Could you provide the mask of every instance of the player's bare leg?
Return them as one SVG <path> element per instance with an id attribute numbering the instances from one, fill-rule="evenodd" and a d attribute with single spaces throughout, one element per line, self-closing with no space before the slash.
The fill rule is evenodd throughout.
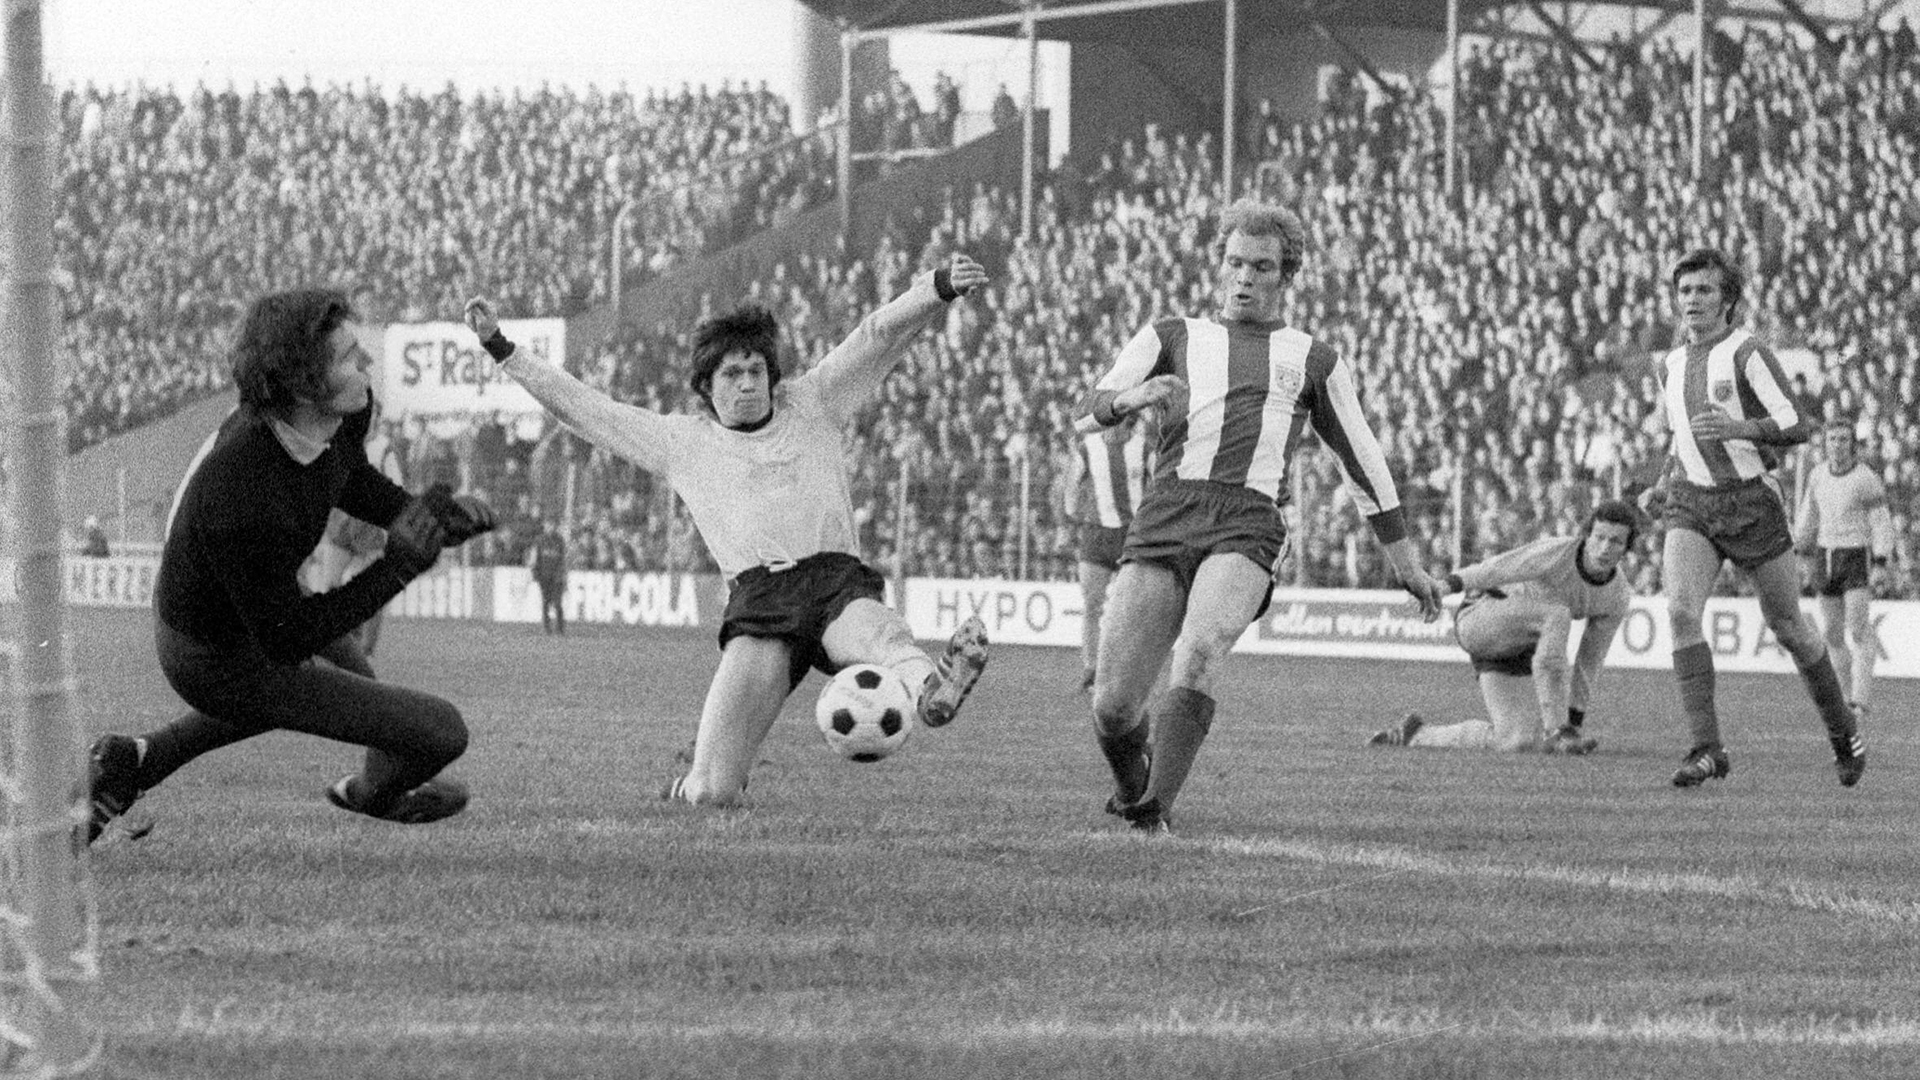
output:
<path id="1" fill-rule="evenodd" d="M 1800 569 L 1792 553 L 1785 553 L 1751 570 L 1763 619 L 1796 663 L 1807 690 L 1820 715 L 1834 753 L 1841 784 L 1853 787 L 1864 770 L 1865 750 L 1857 730 L 1854 713 L 1838 677 L 1821 632 L 1809 621 L 1799 607 Z"/>
<path id="2" fill-rule="evenodd" d="M 1848 639 L 1851 645 L 1850 654 L 1851 677 L 1848 684 L 1849 696 L 1863 718 L 1872 705 L 1874 670 L 1881 647 L 1871 613 L 1872 592 L 1868 589 L 1848 590 L 1844 598 L 1844 618 Z M 1842 662 L 1836 657 L 1836 667 Z"/>
<path id="3" fill-rule="evenodd" d="M 1673 668 L 1681 709 L 1689 731 L 1690 749 L 1672 781 L 1676 786 L 1693 787 L 1707 780 L 1728 775 L 1730 764 L 1723 745 L 1715 705 L 1715 673 L 1711 650 L 1702 631 L 1702 615 L 1722 563 L 1717 551 L 1706 537 L 1687 529 L 1669 528 L 1665 535 L 1663 558 L 1663 589 L 1666 595 L 1673 650 Z"/>
<path id="4" fill-rule="evenodd" d="M 1114 813 L 1145 796 L 1148 779 L 1149 729 L 1145 709 L 1157 677 L 1171 650 L 1188 602 L 1171 570 L 1147 563 L 1125 563 L 1116 575 L 1102 623 L 1092 703 L 1096 740 L 1113 773 L 1117 787 L 1108 807 Z"/>
<path id="5" fill-rule="evenodd" d="M 789 693 L 790 646 L 782 640 L 742 635 L 729 640 L 709 688 L 695 742 L 693 760 L 686 775 L 670 787 L 669 796 L 699 805 L 732 806 L 743 796 L 752 763 Z"/>
<path id="6" fill-rule="evenodd" d="M 1113 571 L 1104 566 L 1082 560 L 1078 564 L 1078 575 L 1083 601 L 1081 654 L 1083 665 L 1082 689 L 1091 692 L 1097 668 L 1099 643 L 1101 639 L 1101 623 L 1105 613 L 1108 590 L 1115 576 Z"/>
<path id="7" fill-rule="evenodd" d="M 1836 672 L 1845 674 L 1854 670 L 1853 656 L 1849 641 L 1851 627 L 1849 623 L 1847 597 L 1822 595 L 1818 599 L 1821 627 L 1828 652 Z M 1850 700 L 1859 701 L 1857 694 L 1849 693 Z"/>
<path id="8" fill-rule="evenodd" d="M 1227 656 L 1256 614 L 1270 583 L 1270 570 L 1239 553 L 1220 553 L 1207 557 L 1197 569 L 1188 597 L 1186 614 L 1173 646 L 1168 689 L 1156 714 L 1153 729 L 1153 762 L 1142 807 L 1156 807 L 1161 822 L 1166 820 L 1210 728 L 1215 708 L 1214 685 Z"/>

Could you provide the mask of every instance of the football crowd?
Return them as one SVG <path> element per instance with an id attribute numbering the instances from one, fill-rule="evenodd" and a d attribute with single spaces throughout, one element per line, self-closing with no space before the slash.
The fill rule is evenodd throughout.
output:
<path id="1" fill-rule="evenodd" d="M 1654 402 L 1652 360 L 1675 340 L 1664 270 L 1678 252 L 1705 242 L 1750 268 L 1746 322 L 1789 358 L 1807 411 L 1856 418 L 1864 453 L 1888 484 L 1897 536 L 1892 593 L 1913 596 L 1920 555 L 1915 368 L 1920 349 L 1920 50 L 1904 25 L 1848 33 L 1825 51 L 1788 32 L 1750 26 L 1715 35 L 1709 57 L 1711 149 L 1702 184 L 1693 182 L 1687 109 L 1693 59 L 1661 43 L 1642 53 L 1589 46 L 1595 66 L 1558 45 L 1508 40 L 1467 55 L 1460 77 L 1460 193 L 1443 191 L 1441 111 L 1433 94 L 1334 80 L 1317 115 L 1297 123 L 1258 108 L 1245 131 L 1260 194 L 1301 210 L 1312 242 L 1288 315 L 1352 361 L 1430 566 L 1472 559 L 1550 530 L 1576 530 L 1595 496 L 1633 476 L 1664 445 L 1647 424 Z M 150 420 L 224 385 L 222 334 L 252 291 L 345 280 L 368 321 L 451 318 L 469 292 L 487 292 L 511 310 L 573 316 L 608 297 L 607 234 L 626 205 L 629 287 L 832 196 L 833 158 L 820 140 L 794 138 L 785 104 L 764 89 L 489 96 L 278 87 L 250 92 L 79 89 L 64 95 L 58 238 L 75 447 Z M 1058 505 L 1072 406 L 1134 328 L 1159 315 L 1206 309 L 1219 205 L 1216 138 L 1147 128 L 1044 177 L 1031 238 L 1021 240 L 1016 190 L 950 191 L 925 224 L 897 226 L 866 250 L 801 257 L 698 307 L 716 310 L 753 298 L 780 315 L 796 367 L 807 367 L 916 273 L 963 249 L 994 271 L 983 302 L 959 306 L 889 383 L 852 452 L 864 543 L 875 566 L 931 576 L 1072 576 L 1072 527 Z M 706 553 L 664 484 L 557 429 L 483 419 L 452 440 L 393 416 L 387 430 L 414 488 L 444 477 L 486 497 L 506 524 L 475 543 L 476 558 L 518 562 L 571 486 L 570 547 L 579 566 L 706 569 Z M 1331 454 L 1303 454 L 1295 579 L 1314 585 L 1386 586 L 1391 578 L 1339 484 Z M 627 401 L 670 411 L 687 405 L 689 307 L 652 326 L 625 326 L 586 360 L 581 378 Z M 887 147 L 934 147 L 953 137 L 947 98 L 923 113 L 903 85 L 863 102 L 855 130 Z M 1629 560 L 1639 590 L 1658 589 L 1656 559 Z"/>

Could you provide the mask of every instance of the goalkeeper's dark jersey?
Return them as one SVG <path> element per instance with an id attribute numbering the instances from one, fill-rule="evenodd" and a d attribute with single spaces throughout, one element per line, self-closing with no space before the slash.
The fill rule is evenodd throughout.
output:
<path id="1" fill-rule="evenodd" d="M 367 462 L 363 445 L 371 422 L 371 406 L 345 419 L 331 439 L 308 460 L 299 460 L 264 414 L 244 406 L 229 416 L 204 454 L 190 467 L 170 521 L 155 594 L 157 616 L 175 630 L 208 645 L 257 649 L 276 663 L 297 664 L 373 615 L 404 588 L 404 576 L 389 569 L 383 557 L 337 590 L 306 596 L 296 573 L 325 533 L 333 507 L 379 527 L 391 523 L 408 502 L 409 495 Z"/>

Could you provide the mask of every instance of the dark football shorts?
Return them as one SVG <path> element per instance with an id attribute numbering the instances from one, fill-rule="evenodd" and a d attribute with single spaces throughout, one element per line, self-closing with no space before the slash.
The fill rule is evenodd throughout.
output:
<path id="1" fill-rule="evenodd" d="M 1840 597 L 1853 590 L 1870 588 L 1871 582 L 1870 558 L 1868 549 L 1864 547 L 1818 548 L 1814 564 L 1811 586 L 1815 596 Z"/>
<path id="2" fill-rule="evenodd" d="M 1081 526 L 1079 549 L 1079 561 L 1112 570 L 1117 569 L 1120 564 L 1127 534 L 1126 527 L 1110 528 L 1094 524 Z"/>
<path id="3" fill-rule="evenodd" d="M 1763 477 L 1707 488 L 1677 479 L 1672 482 L 1665 511 L 1665 527 L 1689 530 L 1707 539 L 1719 555 L 1744 570 L 1752 570 L 1793 549 L 1792 535 L 1782 498 L 1771 477 Z"/>
<path id="4" fill-rule="evenodd" d="M 723 651 L 730 640 L 742 635 L 783 640 L 791 646 L 790 689 L 799 685 L 811 667 L 832 673 L 821 640 L 825 630 L 853 601 L 864 598 L 880 601 L 884 599 L 884 578 L 851 554 L 830 552 L 810 556 L 785 569 L 751 568 L 733 578 L 718 641 Z"/>
<path id="5" fill-rule="evenodd" d="M 1283 512 L 1275 501 L 1249 488 L 1209 481 L 1171 480 L 1156 483 L 1145 496 L 1127 534 L 1122 561 L 1163 566 L 1172 572 L 1183 592 L 1190 590 L 1200 564 L 1210 555 L 1239 552 L 1270 573 L 1285 546 L 1287 533 Z M 1270 601 L 1273 587 L 1271 577 L 1255 618 L 1264 613 Z"/>

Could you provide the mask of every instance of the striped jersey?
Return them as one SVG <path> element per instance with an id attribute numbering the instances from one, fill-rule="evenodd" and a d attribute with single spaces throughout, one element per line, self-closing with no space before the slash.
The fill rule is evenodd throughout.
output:
<path id="1" fill-rule="evenodd" d="M 1164 374 L 1181 376 L 1189 388 L 1185 415 L 1163 417 L 1154 453 L 1153 480 L 1199 480 L 1247 487 L 1283 503 L 1291 454 L 1309 425 L 1338 459 L 1355 502 L 1383 544 L 1405 537 L 1405 522 L 1387 460 L 1362 411 L 1351 367 L 1328 347 L 1284 323 L 1225 323 L 1212 319 L 1178 317 L 1159 320 L 1141 329 L 1122 349 L 1110 370 L 1099 380 L 1085 410 L 1104 425 L 1114 423 L 1113 398 L 1121 392 Z"/>
<path id="2" fill-rule="evenodd" d="M 1081 470 L 1091 494 L 1091 513 L 1082 508 L 1080 517 L 1083 522 L 1111 529 L 1124 528 L 1130 523 L 1144 493 L 1148 467 L 1148 440 L 1146 423 L 1135 423 L 1122 441 L 1109 438 L 1111 431 L 1095 431 L 1082 436 L 1076 448 Z"/>
<path id="3" fill-rule="evenodd" d="M 1850 471 L 1836 475 L 1829 465 L 1817 466 L 1809 472 L 1793 529 L 1797 545 L 1803 550 L 1816 546 L 1823 548 L 1870 548 L 1875 556 L 1890 557 L 1895 542 L 1886 490 L 1880 478 L 1863 463 L 1856 460 Z"/>
<path id="4" fill-rule="evenodd" d="M 1787 381 L 1773 352 L 1746 329 L 1734 328 L 1715 341 L 1684 344 L 1670 351 L 1660 365 L 1663 416 L 1671 436 L 1670 453 L 1679 475 L 1701 488 L 1729 485 L 1767 475 L 1781 464 L 1783 447 L 1805 441 L 1808 428 L 1787 389 Z M 1770 429 L 1768 438 L 1701 441 L 1692 434 L 1690 418 L 1715 404 L 1738 420 L 1759 420 Z"/>

